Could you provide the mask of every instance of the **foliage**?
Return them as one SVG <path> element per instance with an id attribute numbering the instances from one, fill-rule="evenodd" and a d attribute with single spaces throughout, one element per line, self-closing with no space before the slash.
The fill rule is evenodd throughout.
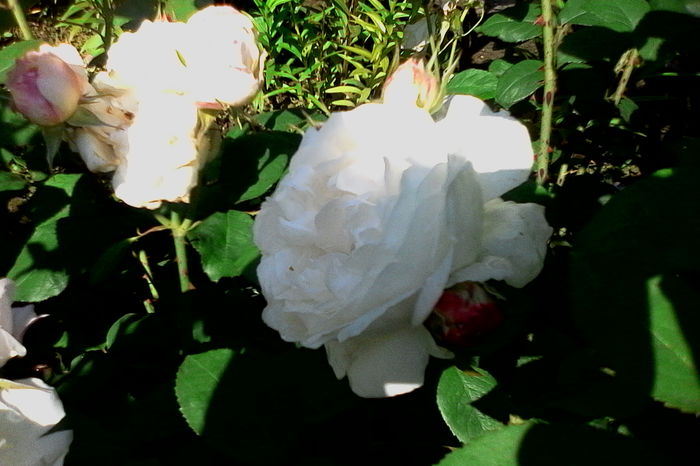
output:
<path id="1" fill-rule="evenodd" d="M 455 360 L 431 360 L 425 386 L 413 393 L 384 400 L 361 400 L 331 374 L 323 353 L 287 345 L 259 319 L 265 304 L 254 273 L 259 253 L 252 242 L 252 217 L 283 175 L 304 130 L 322 121 L 326 113 L 372 101 L 395 64 L 413 52 L 400 49 L 405 25 L 437 12 L 431 3 L 369 0 L 241 1 L 255 21 L 267 56 L 264 93 L 244 112 L 222 115 L 223 135 L 218 157 L 208 164 L 189 205 L 171 204 L 154 215 L 117 202 L 103 177 L 87 173 L 77 156 L 64 146 L 49 169 L 40 130 L 12 111 L 5 98 L 0 105 L 0 273 L 17 281 L 17 301 L 36 303 L 37 313 L 49 315 L 31 326 L 24 339 L 29 354 L 2 367 L 2 377 L 41 376 L 60 391 L 75 438 L 66 464 L 415 464 L 683 464 L 694 452 L 700 410 L 698 297 L 700 218 L 698 115 L 698 10 L 691 0 L 560 0 L 553 2 L 556 91 L 552 100 L 549 181 L 541 186 L 531 181 L 508 193 L 510 199 L 544 204 L 555 231 L 542 275 L 522 290 L 489 284 L 501 297 L 505 323 L 477 345 L 454 349 Z M 433 30 L 437 68 L 444 73 L 446 92 L 475 94 L 525 122 L 536 140 L 545 104 L 541 0 L 491 1 L 469 3 L 445 28 Z M 210 1 L 23 1 L 22 6 L 39 40 L 69 39 L 97 58 L 115 38 L 158 11 L 183 19 Z M 39 43 L 22 41 L 3 14 L 4 47 L 0 51 L 0 82 L 16 58 Z M 191 289 L 181 290 L 172 232 L 184 241 Z M 452 44 L 462 54 L 458 64 L 449 63 Z M 181 215 L 192 223 L 167 223 Z"/>

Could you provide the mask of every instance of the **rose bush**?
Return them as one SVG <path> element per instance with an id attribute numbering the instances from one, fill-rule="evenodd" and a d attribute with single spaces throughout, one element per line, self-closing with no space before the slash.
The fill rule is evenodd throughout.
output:
<path id="1" fill-rule="evenodd" d="M 262 319 L 285 339 L 314 349 L 325 345 L 329 361 L 338 378 L 348 375 L 352 391 L 367 398 L 397 395 L 421 387 L 429 355 L 448 358 L 451 353 L 437 346 L 423 324 L 446 287 L 462 281 L 504 280 L 517 288 L 532 280 L 541 270 L 551 229 L 546 222 L 542 206 L 502 201 L 499 196 L 526 180 L 533 158 L 528 130 L 505 112 L 493 113 L 483 102 L 471 96 L 451 96 L 434 118 L 416 103 L 425 92 L 419 85 L 430 81 L 420 74 L 399 71 L 388 85 L 386 102 L 367 104 L 346 112 L 333 114 L 321 128 L 308 130 L 275 192 L 263 204 L 254 224 L 254 238 L 263 255 L 257 272 L 267 303 Z M 405 79 L 412 79 L 414 86 L 406 85 Z M 415 62 L 404 65 L 415 70 Z"/>

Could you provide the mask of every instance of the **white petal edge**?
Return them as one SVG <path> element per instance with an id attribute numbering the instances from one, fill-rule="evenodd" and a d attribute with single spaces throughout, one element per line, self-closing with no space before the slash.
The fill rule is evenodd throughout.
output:
<path id="1" fill-rule="evenodd" d="M 449 352 L 437 346 L 428 332 L 423 326 L 405 328 L 386 334 L 370 336 L 360 336 L 342 343 L 332 342 L 325 344 L 329 361 L 338 379 L 347 375 L 351 388 L 357 395 L 367 398 L 378 398 L 396 396 L 410 392 L 422 386 L 424 381 L 424 373 L 430 355 L 446 358 L 453 356 Z"/>
<path id="2" fill-rule="evenodd" d="M 464 95 L 454 95 L 447 98 L 441 112 L 445 114 L 444 118 L 438 120 L 438 125 L 452 152 L 470 161 L 478 175 L 485 201 L 498 197 L 527 180 L 534 160 L 534 153 L 527 128 L 505 111 L 494 112 L 482 101 L 476 97 Z"/>

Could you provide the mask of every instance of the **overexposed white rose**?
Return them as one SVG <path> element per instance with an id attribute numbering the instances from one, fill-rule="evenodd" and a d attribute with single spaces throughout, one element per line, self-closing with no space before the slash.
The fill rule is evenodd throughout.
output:
<path id="1" fill-rule="evenodd" d="M 93 80 L 93 88 L 83 104 L 84 115 L 95 120 L 73 125 L 67 132 L 67 138 L 73 149 L 79 152 L 90 171 L 97 172 L 115 172 L 112 181 L 116 196 L 134 207 L 158 208 L 162 202 L 188 202 L 190 191 L 196 184 L 200 166 L 205 162 L 209 136 L 207 131 L 213 118 L 199 118 L 199 108 L 221 109 L 223 105 L 242 105 L 250 101 L 260 88 L 265 54 L 257 42 L 257 35 L 251 19 L 231 6 L 207 7 L 194 14 L 188 22 L 144 21 L 136 31 L 122 34 L 110 49 L 105 72 L 98 73 Z"/>
<path id="2" fill-rule="evenodd" d="M 113 79 L 120 83 L 120 87 L 129 88 L 140 95 L 163 92 L 184 93 L 188 91 L 191 85 L 187 66 L 179 52 L 187 47 L 188 36 L 186 24 L 181 22 L 157 21 L 144 20 L 135 32 L 126 32 L 120 35 L 109 51 L 106 68 L 112 72 Z"/>
<path id="3" fill-rule="evenodd" d="M 465 276 L 480 274 L 478 280 L 502 279 L 521 287 L 540 271 L 550 231 L 540 206 L 505 203 L 498 197 L 527 178 L 533 154 L 525 127 L 505 113 L 493 113 L 480 101 L 468 96 L 453 96 L 434 120 L 425 109 L 417 107 L 416 90 L 397 77 L 386 86 L 384 104 L 366 104 L 347 112 L 333 114 L 321 128 L 307 130 L 286 174 L 273 194 L 263 204 L 254 224 L 254 238 L 263 255 L 257 272 L 267 303 L 262 319 L 285 339 L 314 349 L 324 344 L 337 377 L 348 376 L 353 392 L 366 397 L 394 396 L 421 387 L 429 356 L 449 357 L 449 352 L 437 346 L 423 324 L 445 288 Z"/>
<path id="4" fill-rule="evenodd" d="M 166 94 L 155 94 L 140 100 L 138 111 L 126 133 L 128 151 L 123 157 L 111 181 L 116 195 L 126 203 L 136 207 L 157 208 L 164 201 L 176 202 L 188 200 L 190 190 L 196 183 L 199 166 L 197 144 L 195 136 L 198 115 L 196 106 L 189 100 L 176 95 Z"/>
<path id="5" fill-rule="evenodd" d="M 190 38 L 186 52 L 187 65 L 192 74 L 192 93 L 201 106 L 218 108 L 220 103 L 236 106 L 245 104 L 251 100 L 261 87 L 263 79 L 263 71 L 266 54 L 257 41 L 257 33 L 250 18 L 231 6 L 210 6 L 194 14 L 187 22 L 188 33 Z"/>
<path id="6" fill-rule="evenodd" d="M 210 6 L 195 13 L 186 23 L 165 21 L 144 21 L 136 32 L 122 34 L 110 50 L 106 68 L 112 70 L 113 78 L 140 95 L 164 92 L 182 95 L 201 103 L 205 107 L 218 107 L 220 102 L 229 105 L 244 105 L 258 92 L 261 85 L 265 54 L 260 48 L 252 21 L 244 14 L 230 6 Z"/>
<path id="7" fill-rule="evenodd" d="M 54 389 L 38 379 L 30 378 L 13 381 L 0 378 L 0 464 L 16 466 L 61 466 L 68 451 L 72 438 L 72 430 L 51 431 L 65 415 L 62 403 Z"/>

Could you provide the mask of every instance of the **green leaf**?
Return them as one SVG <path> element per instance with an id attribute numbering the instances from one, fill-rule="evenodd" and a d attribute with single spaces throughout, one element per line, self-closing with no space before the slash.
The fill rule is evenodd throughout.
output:
<path id="1" fill-rule="evenodd" d="M 639 108 L 637 104 L 631 99 L 627 97 L 623 97 L 618 104 L 618 108 L 623 119 L 627 122 L 629 122 L 631 118 L 633 113 Z"/>
<path id="2" fill-rule="evenodd" d="M 496 90 L 496 101 L 505 108 L 508 108 L 514 104 L 528 97 L 543 85 L 544 75 L 542 62 L 538 60 L 526 60 L 515 64 L 503 73 L 498 82 Z"/>
<path id="3" fill-rule="evenodd" d="M 136 238 L 128 238 L 117 241 L 110 246 L 99 256 L 91 267 L 89 272 L 90 284 L 93 285 L 106 281 L 129 253 L 132 245 L 136 240 Z"/>
<path id="4" fill-rule="evenodd" d="M 230 456 L 233 460 L 223 464 L 270 465 L 295 464 L 310 464 L 309 452 L 316 452 L 335 437 L 328 430 L 331 419 L 356 400 L 345 383 L 338 382 L 327 366 L 327 359 L 322 352 L 287 347 L 283 351 L 272 353 L 247 349 L 241 352 L 222 349 L 187 357 L 176 378 L 176 393 L 181 409 L 191 427 L 214 447 Z M 230 309 L 229 312 L 241 313 L 246 309 Z M 274 438 L 274 448 L 269 447 Z"/>
<path id="5" fill-rule="evenodd" d="M 14 280 L 17 287 L 16 301 L 39 302 L 59 294 L 67 287 L 69 276 L 64 267 L 52 260 L 58 248 L 57 222 L 48 222 L 38 226 L 20 253 L 14 265 L 6 275 Z"/>
<path id="6" fill-rule="evenodd" d="M 513 64 L 505 60 L 501 59 L 496 59 L 489 64 L 488 71 L 494 75 L 499 79 L 509 68 L 513 66 Z"/>
<path id="7" fill-rule="evenodd" d="M 0 100 L 0 135 L 0 141 L 9 148 L 9 144 L 20 146 L 28 144 L 39 132 L 39 127 L 31 123 L 20 114 L 12 110 L 8 100 L 4 101 Z"/>
<path id="8" fill-rule="evenodd" d="M 121 335 L 133 333 L 139 322 L 148 317 L 146 316 L 133 313 L 129 313 L 120 317 L 109 329 L 105 340 L 104 347 L 106 349 L 110 349 Z"/>
<path id="9" fill-rule="evenodd" d="M 85 273 L 110 245 L 126 235 L 125 230 L 132 234 L 134 226 L 115 203 L 104 196 L 104 190 L 94 178 L 77 174 L 57 174 L 36 185 L 36 191 L 27 205 L 27 215 L 34 229 L 27 232 L 28 237 L 22 237 L 24 241 L 13 247 L 8 257 L 8 275 L 17 282 L 17 299 L 23 301 L 38 302 L 60 294 L 66 287 L 72 277 Z"/>
<path id="10" fill-rule="evenodd" d="M 656 373 L 652 396 L 669 406 L 690 412 L 700 413 L 700 382 L 698 378 L 698 368 L 693 359 L 693 352 L 685 334 L 690 324 L 698 325 L 698 319 L 687 320 L 689 316 L 677 310 L 678 303 L 700 303 L 700 294 L 678 278 L 657 276 L 647 280 L 647 287 L 650 315 L 650 325 Z"/>
<path id="11" fill-rule="evenodd" d="M 208 5 L 213 4 L 214 0 L 165 0 L 164 12 L 169 15 L 174 19 L 180 21 L 185 21 L 198 10 L 203 8 Z"/>
<path id="12" fill-rule="evenodd" d="M 448 94 L 461 94 L 472 95 L 484 100 L 490 99 L 494 97 L 498 81 L 498 78 L 493 74 L 487 71 L 476 69 L 469 69 L 456 74 L 449 82 L 446 89 Z"/>
<path id="13" fill-rule="evenodd" d="M 58 221 L 69 215 L 69 200 L 81 175 L 69 175 L 59 174 L 49 179 L 41 188 L 33 200 L 37 207 L 33 216 L 40 221 L 20 252 L 13 266 L 6 275 L 16 281 L 17 291 L 16 299 L 19 301 L 38 302 L 60 294 L 68 284 L 69 275 L 60 257 L 58 233 Z"/>
<path id="14" fill-rule="evenodd" d="M 175 388 L 177 398 L 180 409 L 188 424 L 197 434 L 202 435 L 206 426 L 206 419 L 210 404 L 223 374 L 236 354 L 233 349 L 216 349 L 204 353 L 186 356 L 177 373 Z"/>
<path id="15" fill-rule="evenodd" d="M 277 131 L 291 132 L 306 126 L 307 120 L 306 112 L 294 109 L 290 110 L 283 110 L 263 113 L 259 114 L 254 117 L 256 121 L 270 130 Z M 317 113 L 309 116 L 315 120 L 326 119 L 320 114 Z"/>
<path id="16" fill-rule="evenodd" d="M 26 182 L 24 179 L 13 173 L 2 171 L 0 171 L 0 192 L 7 191 L 13 191 L 22 190 L 26 186 Z"/>
<path id="17" fill-rule="evenodd" d="M 559 19 L 562 24 L 570 23 L 580 25 L 605 27 L 617 32 L 632 32 L 645 14 L 650 10 L 649 4 L 644 0 L 570 0 L 559 13 Z"/>
<path id="18" fill-rule="evenodd" d="M 534 24 L 534 22 L 541 12 L 541 8 L 538 2 L 533 2 L 528 5 L 522 4 L 509 9 L 504 13 L 495 14 L 489 18 L 480 26 L 476 30 L 481 33 L 488 36 L 497 37 L 506 42 L 522 42 L 539 36 L 542 31 L 542 27 Z"/>
<path id="19" fill-rule="evenodd" d="M 30 40 L 28 41 L 24 41 L 16 42 L 10 45 L 0 49 L 0 84 L 4 84 L 7 78 L 7 74 L 10 69 L 14 67 L 15 60 L 19 58 L 29 51 L 38 49 L 43 42 L 39 40 Z"/>
<path id="20" fill-rule="evenodd" d="M 463 443 L 467 443 L 489 431 L 495 430 L 503 426 L 501 422 L 481 412 L 470 404 L 480 398 L 496 386 L 497 382 L 492 376 L 485 371 L 478 369 L 474 371 L 464 372 L 454 366 L 445 370 L 440 378 L 437 390 L 437 403 L 443 418 L 455 436 Z"/>
<path id="21" fill-rule="evenodd" d="M 234 197 L 237 203 L 257 198 L 266 192 L 279 180 L 286 169 L 290 157 L 296 150 L 301 137 L 295 134 L 272 131 L 248 135 L 237 139 L 225 146 L 223 156 L 229 158 L 223 162 L 222 170 L 232 175 L 230 180 L 227 180 L 227 187 Z M 230 191 L 231 186 L 238 186 L 247 188 L 242 192 Z M 253 183 L 246 180 L 253 178 Z"/>
<path id="22" fill-rule="evenodd" d="M 700 217 L 697 213 L 700 202 L 700 188 L 697 183 L 700 167 L 689 157 L 690 163 L 671 170 L 663 170 L 646 179 L 632 185 L 613 197 L 587 227 L 578 236 L 572 264 L 572 295 L 576 320 L 585 336 L 600 356 L 602 364 L 614 373 L 613 384 L 599 399 L 605 401 L 612 415 L 636 412 L 645 406 L 650 395 L 671 406 L 690 412 L 700 412 L 700 387 L 697 381 L 697 370 L 689 356 L 699 354 L 700 328 L 696 306 L 700 298 L 694 283 L 700 271 Z M 688 156 L 695 156 L 697 148 L 686 148 Z"/>
<path id="23" fill-rule="evenodd" d="M 511 425 L 480 437 L 464 447 L 449 454 L 440 462 L 438 466 L 519 466 L 523 465 L 552 466 L 566 465 L 571 466 L 618 466 L 623 464 L 646 465 L 665 464 L 655 452 L 649 450 L 635 439 L 588 427 L 575 427 L 568 425 L 529 424 Z"/>
<path id="24" fill-rule="evenodd" d="M 200 255 L 203 269 L 212 281 L 217 281 L 224 277 L 235 277 L 241 275 L 246 269 L 254 264 L 260 253 L 252 240 L 252 229 L 253 221 L 249 215 L 239 211 L 232 210 L 225 213 L 216 213 L 210 216 L 186 235 Z"/>
<path id="25" fill-rule="evenodd" d="M 632 39 L 627 35 L 622 35 L 607 28 L 597 27 L 592 27 L 588 28 L 582 28 L 566 35 L 560 47 L 557 52 L 557 62 L 560 66 L 567 63 L 601 61 L 606 61 L 615 63 L 626 50 L 634 46 Z"/>

